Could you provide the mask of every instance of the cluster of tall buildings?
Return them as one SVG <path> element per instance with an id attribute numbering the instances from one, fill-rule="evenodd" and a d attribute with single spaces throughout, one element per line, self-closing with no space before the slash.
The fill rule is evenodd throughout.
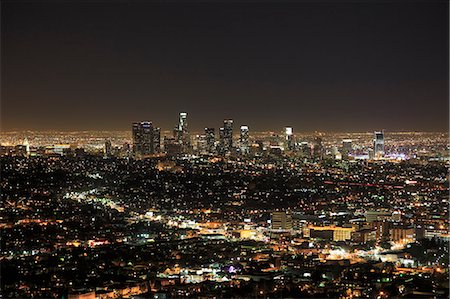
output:
<path id="1" fill-rule="evenodd" d="M 203 133 L 195 136 L 192 140 L 188 125 L 188 114 L 182 111 L 179 115 L 178 122 L 173 131 L 173 136 L 165 136 L 163 142 L 161 142 L 161 131 L 159 127 L 155 127 L 151 121 L 134 122 L 132 127 L 133 149 L 134 156 L 143 156 L 157 154 L 162 151 L 162 145 L 166 154 L 183 154 L 192 153 L 195 147 L 197 153 L 206 154 L 213 154 L 226 155 L 235 154 L 246 155 L 250 154 L 253 145 L 250 141 L 249 125 L 241 125 L 239 129 L 239 137 L 234 141 L 234 121 L 231 119 L 225 119 L 216 136 L 216 130 L 212 127 L 206 127 Z M 294 151 L 303 153 L 304 155 L 318 160 L 322 159 L 325 153 L 321 137 L 318 136 L 309 142 L 297 142 L 295 138 L 293 127 L 289 126 L 284 128 L 284 143 L 281 147 L 277 145 L 270 146 L 269 150 L 274 152 L 279 151 L 285 151 L 290 152 Z M 380 159 L 384 157 L 384 131 L 374 132 L 373 149 L 369 149 L 369 159 Z M 352 150 L 352 140 L 344 138 L 341 149 L 335 148 L 331 149 L 331 154 L 336 157 L 347 158 Z M 109 147 L 105 144 L 105 151 Z M 258 147 L 262 150 L 262 144 Z M 193 139 L 196 143 L 192 144 Z"/>
<path id="2" fill-rule="evenodd" d="M 140 122 L 136 122 L 132 124 L 133 154 L 136 156 L 140 156 L 151 155 L 160 152 L 160 127 L 154 127 L 151 121 L 142 121 Z"/>
<path id="3" fill-rule="evenodd" d="M 233 125 L 234 123 L 232 119 L 225 119 L 222 126 L 219 130 L 219 137 L 217 142 L 215 128 L 209 127 L 205 128 L 203 135 L 197 135 L 197 148 L 199 152 L 207 154 L 218 154 L 225 155 L 233 153 L 237 151 L 242 154 L 248 154 L 250 149 L 249 138 L 249 127 L 245 125 L 240 126 L 240 135 L 238 144 L 233 143 Z M 161 135 L 160 128 L 154 127 L 151 121 L 134 122 L 132 127 L 133 149 L 134 156 L 143 156 L 155 154 L 161 152 Z M 188 126 L 187 113 L 182 111 L 179 115 L 179 121 L 173 131 L 173 137 L 165 136 L 163 144 L 165 152 L 170 154 L 191 153 L 193 149 L 191 142 L 191 138 Z"/>

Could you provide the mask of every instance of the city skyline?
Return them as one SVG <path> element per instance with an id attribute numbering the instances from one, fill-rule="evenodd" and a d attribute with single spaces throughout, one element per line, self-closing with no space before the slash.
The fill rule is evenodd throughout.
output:
<path id="1" fill-rule="evenodd" d="M 450 297 L 449 114 L 449 1 L 439 0 L 89 0 L 1 0 L 0 149 L 1 197 L 0 298 L 134 299 L 207 298 L 325 298 L 360 299 L 446 298 Z"/>
<path id="2" fill-rule="evenodd" d="M 2 131 L 21 130 L 126 130 L 131 122 L 149 118 L 164 128 L 171 128 L 175 114 L 185 109 L 191 116 L 190 128 L 198 132 L 207 126 L 216 126 L 221 119 L 231 118 L 258 131 L 290 125 L 301 131 L 372 131 L 381 127 L 389 131 L 448 131 L 448 3 L 441 1 L 412 2 L 400 1 L 379 4 L 373 1 L 336 3 L 286 2 L 243 3 L 223 2 L 182 3 L 177 1 L 167 3 L 138 1 L 126 4 L 120 1 L 107 3 L 2 1 Z"/>

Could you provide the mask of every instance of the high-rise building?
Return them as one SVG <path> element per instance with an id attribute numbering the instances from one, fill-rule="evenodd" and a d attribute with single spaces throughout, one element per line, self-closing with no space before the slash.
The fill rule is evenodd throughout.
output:
<path id="1" fill-rule="evenodd" d="M 110 140 L 106 140 L 105 143 L 104 147 L 104 151 L 105 157 L 110 157 L 112 154 L 112 145 Z"/>
<path id="2" fill-rule="evenodd" d="M 314 139 L 313 148 L 313 157 L 316 159 L 322 159 L 323 155 L 322 137 L 317 137 Z"/>
<path id="3" fill-rule="evenodd" d="M 131 152 L 131 148 L 129 143 L 125 142 L 122 147 L 121 147 L 119 152 L 122 157 L 128 157 L 130 156 L 132 151 Z"/>
<path id="4" fill-rule="evenodd" d="M 347 151 L 351 151 L 352 149 L 352 140 L 350 139 L 343 139 L 342 144 L 343 149 Z"/>
<path id="5" fill-rule="evenodd" d="M 375 131 L 374 134 L 373 144 L 374 156 L 376 159 L 380 159 L 380 158 L 384 157 L 385 152 L 384 141 L 384 131 Z"/>
<path id="6" fill-rule="evenodd" d="M 219 129 L 219 140 L 218 149 L 219 154 L 223 154 L 225 153 L 225 149 L 224 142 L 225 135 L 224 131 L 225 131 L 223 127 L 222 127 L 220 128 Z"/>
<path id="7" fill-rule="evenodd" d="M 291 214 L 289 214 L 283 211 L 272 212 L 271 223 L 272 229 L 277 230 L 291 230 L 292 228 L 292 219 Z"/>
<path id="8" fill-rule="evenodd" d="M 341 154 L 342 152 L 342 157 L 343 159 L 347 159 L 349 154 L 352 150 L 352 140 L 350 139 L 343 139 L 342 144 L 342 149 Z"/>
<path id="9" fill-rule="evenodd" d="M 241 154 L 243 154 L 245 155 L 249 153 L 249 130 L 248 126 L 244 125 L 243 124 L 240 128 L 240 143 L 239 145 Z"/>
<path id="10" fill-rule="evenodd" d="M 197 149 L 198 153 L 203 154 L 208 154 L 207 138 L 208 137 L 204 134 L 200 135 L 196 135 L 197 145 Z"/>
<path id="11" fill-rule="evenodd" d="M 187 113 L 185 112 L 180 112 L 179 117 L 179 121 L 177 126 L 175 130 L 176 132 L 176 136 L 175 136 L 177 140 L 182 146 L 186 151 L 190 146 L 190 137 L 188 128 L 187 117 Z"/>
<path id="12" fill-rule="evenodd" d="M 164 151 L 170 156 L 175 156 L 181 154 L 183 149 L 182 150 L 182 146 L 175 138 L 171 138 L 166 136 L 164 138 Z"/>
<path id="13" fill-rule="evenodd" d="M 133 149 L 133 153 L 137 156 L 149 155 L 154 153 L 154 129 L 151 121 L 143 121 L 141 122 L 137 122 L 133 123 L 132 127 Z"/>
<path id="14" fill-rule="evenodd" d="M 222 154 L 231 153 L 233 146 L 233 120 L 231 119 L 224 119 L 224 124 L 222 128 L 220 128 L 220 150 Z"/>
<path id="15" fill-rule="evenodd" d="M 25 138 L 23 142 L 23 145 L 25 148 L 26 157 L 29 157 L 30 155 L 30 144 L 27 138 Z"/>
<path id="16" fill-rule="evenodd" d="M 368 159 L 372 160 L 374 157 L 374 153 L 372 148 L 369 148 L 367 153 Z"/>
<path id="17" fill-rule="evenodd" d="M 309 143 L 307 142 L 301 142 L 299 146 L 300 150 L 301 153 L 304 158 L 310 158 L 311 156 L 311 147 Z"/>
<path id="18" fill-rule="evenodd" d="M 295 144 L 293 132 L 293 128 L 291 127 L 285 127 L 285 146 L 286 150 L 294 150 Z"/>
<path id="19" fill-rule="evenodd" d="M 333 159 L 340 160 L 342 159 L 342 154 L 336 146 L 333 146 L 331 149 L 331 155 Z"/>
<path id="20" fill-rule="evenodd" d="M 205 128 L 204 133 L 205 131 L 206 140 L 207 153 L 211 154 L 215 152 L 215 129 L 213 128 Z"/>
<path id="21" fill-rule="evenodd" d="M 153 130 L 153 136 L 154 152 L 157 153 L 161 152 L 161 131 L 159 127 L 155 127 Z"/>

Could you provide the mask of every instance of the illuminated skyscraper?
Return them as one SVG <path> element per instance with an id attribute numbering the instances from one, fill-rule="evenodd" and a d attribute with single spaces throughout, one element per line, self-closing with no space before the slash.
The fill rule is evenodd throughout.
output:
<path id="1" fill-rule="evenodd" d="M 161 152 L 161 144 L 160 129 L 159 127 L 155 127 L 153 130 L 153 136 L 154 152 L 157 153 Z"/>
<path id="2" fill-rule="evenodd" d="M 342 144 L 343 150 L 348 152 L 352 150 L 352 140 L 350 139 L 343 139 Z"/>
<path id="3" fill-rule="evenodd" d="M 350 139 L 344 139 L 342 142 L 342 157 L 343 159 L 347 159 L 349 154 L 352 150 L 352 140 Z"/>
<path id="4" fill-rule="evenodd" d="M 204 133 L 203 135 L 196 135 L 197 145 L 197 149 L 198 153 L 203 154 L 208 154 L 207 137 Z"/>
<path id="5" fill-rule="evenodd" d="M 312 148 L 311 150 L 311 145 L 307 142 L 301 142 L 299 146 L 300 152 L 304 158 L 310 158 L 311 156 Z"/>
<path id="6" fill-rule="evenodd" d="M 220 150 L 222 154 L 230 153 L 232 151 L 233 145 L 233 120 L 231 119 L 224 119 L 224 124 L 222 128 L 220 128 Z"/>
<path id="7" fill-rule="evenodd" d="M 205 128 L 204 133 L 205 131 L 206 141 L 206 145 L 207 151 L 210 155 L 211 154 L 215 152 L 215 129 L 213 128 Z"/>
<path id="8" fill-rule="evenodd" d="M 25 147 L 26 156 L 29 157 L 30 155 L 30 146 L 29 142 L 27 138 L 25 138 L 23 142 L 23 146 Z"/>
<path id="9" fill-rule="evenodd" d="M 241 154 L 243 154 L 245 155 L 249 153 L 249 130 L 248 126 L 244 125 L 240 127 L 240 143 L 239 145 Z"/>
<path id="10" fill-rule="evenodd" d="M 188 128 L 187 117 L 187 113 L 185 112 L 180 112 L 179 117 L 179 121 L 174 131 L 174 136 L 176 140 L 180 143 L 182 147 L 185 152 L 189 150 L 190 148 L 190 137 Z"/>
<path id="11" fill-rule="evenodd" d="M 138 122 L 133 123 L 132 127 L 133 149 L 133 153 L 137 156 L 152 154 L 154 153 L 154 141 L 153 137 L 154 133 L 152 122 L 148 121 L 144 121 Z"/>
<path id="12" fill-rule="evenodd" d="M 112 145 L 110 140 L 106 140 L 105 142 L 104 151 L 105 157 L 110 157 L 112 153 Z"/>
<path id="13" fill-rule="evenodd" d="M 321 160 L 323 156 L 323 152 L 322 139 L 321 137 L 317 137 L 314 139 L 313 146 L 313 157 L 316 159 Z"/>
<path id="14" fill-rule="evenodd" d="M 285 127 L 285 146 L 286 150 L 294 150 L 295 144 L 293 132 L 293 128 L 291 127 Z"/>
<path id="15" fill-rule="evenodd" d="M 383 158 L 385 153 L 384 140 L 384 131 L 378 131 L 374 132 L 373 146 L 374 152 L 374 157 L 377 159 Z"/>

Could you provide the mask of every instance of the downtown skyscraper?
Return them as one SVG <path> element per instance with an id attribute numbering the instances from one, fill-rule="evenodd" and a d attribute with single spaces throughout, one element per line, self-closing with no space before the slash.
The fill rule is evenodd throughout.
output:
<path id="1" fill-rule="evenodd" d="M 240 153 L 244 155 L 247 155 L 249 152 L 249 127 L 245 125 L 242 125 L 240 128 L 240 136 L 239 145 Z"/>
<path id="2" fill-rule="evenodd" d="M 384 138 L 384 131 L 376 131 L 375 133 L 374 131 L 373 145 L 374 157 L 377 159 L 383 158 L 385 153 Z"/>
<path id="3" fill-rule="evenodd" d="M 291 127 L 285 127 L 285 146 L 286 150 L 293 150 L 295 146 L 295 144 L 293 132 L 293 128 Z"/>
<path id="4" fill-rule="evenodd" d="M 206 145 L 207 151 L 209 154 L 213 154 L 215 151 L 216 150 L 215 145 L 215 129 L 209 127 L 204 129 L 204 134 L 206 137 Z"/>
<path id="5" fill-rule="evenodd" d="M 142 121 L 140 122 L 136 122 L 132 124 L 132 128 L 133 150 L 133 154 L 136 156 L 140 156 L 149 155 L 154 153 L 154 130 L 153 125 L 151 121 Z"/>
<path id="6" fill-rule="evenodd" d="M 190 149 L 191 145 L 190 140 L 190 136 L 188 128 L 187 117 L 187 113 L 185 112 L 181 112 L 180 111 L 178 124 L 174 130 L 174 137 L 179 144 L 181 145 L 183 152 L 188 152 Z"/>
<path id="7" fill-rule="evenodd" d="M 223 127 L 220 128 L 220 152 L 223 154 L 231 153 L 233 148 L 233 120 L 231 119 L 225 119 L 223 122 Z"/>

